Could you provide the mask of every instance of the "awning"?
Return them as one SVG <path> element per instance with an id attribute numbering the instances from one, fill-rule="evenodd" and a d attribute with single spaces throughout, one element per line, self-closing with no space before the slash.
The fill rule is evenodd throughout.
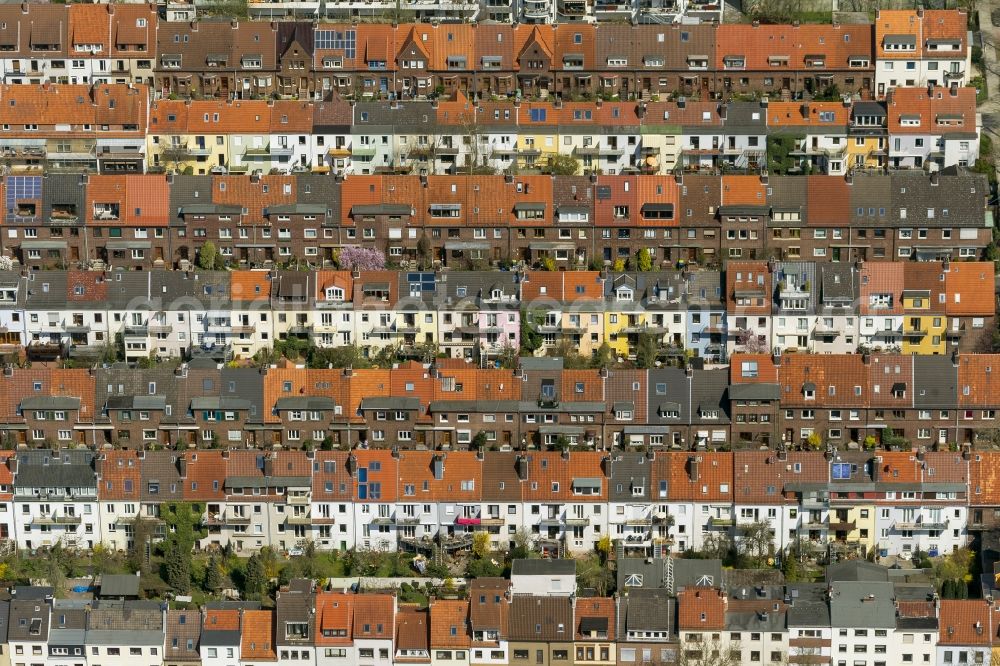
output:
<path id="1" fill-rule="evenodd" d="M 538 241 L 529 243 L 529 248 L 533 250 L 573 250 L 575 247 L 574 243 L 570 242 L 548 241 Z"/>
<path id="2" fill-rule="evenodd" d="M 816 388 L 816 387 L 815 383 L 807 382 L 803 384 L 803 390 L 806 391 L 810 391 L 815 392 Z"/>
<path id="3" fill-rule="evenodd" d="M 660 212 L 673 213 L 674 207 L 673 203 L 647 203 L 642 205 L 641 210 L 643 214 L 650 212 Z"/>
<path id="4" fill-rule="evenodd" d="M 544 212 L 546 207 L 545 203 L 516 203 L 514 206 L 514 211 L 539 211 Z"/>
<path id="5" fill-rule="evenodd" d="M 602 482 L 600 478 L 594 477 L 583 477 L 581 478 L 574 478 L 572 481 L 572 488 L 601 490 Z"/>
<path id="6" fill-rule="evenodd" d="M 67 248 L 67 241 L 35 240 L 23 240 L 20 245 L 22 249 L 37 249 L 41 250 L 56 249 L 63 249 Z"/>
<path id="7" fill-rule="evenodd" d="M 446 250 L 464 251 L 465 250 L 486 250 L 490 248 L 490 244 L 488 242 L 480 241 L 445 241 L 444 246 Z"/>
<path id="8" fill-rule="evenodd" d="M 59 396 L 31 396 L 21 400 L 20 407 L 22 411 L 27 410 L 75 410 L 80 408 L 81 401 L 79 398 Z"/>
<path id="9" fill-rule="evenodd" d="M 581 436 L 585 434 L 585 431 L 583 427 L 575 426 L 551 425 L 543 425 L 538 427 L 538 432 L 543 435 L 570 435 Z"/>
<path id="10" fill-rule="evenodd" d="M 215 396 L 194 397 L 191 402 L 191 409 L 195 411 L 212 410 L 246 410 L 250 409 L 251 405 L 249 400 L 229 397 Z"/>
<path id="11" fill-rule="evenodd" d="M 580 629 L 581 633 L 588 633 L 606 631 L 608 628 L 608 617 L 583 617 L 580 621 Z"/>
<path id="12" fill-rule="evenodd" d="M 334 411 L 336 406 L 335 401 L 331 398 L 323 396 L 298 396 L 294 397 L 282 398 L 276 400 L 275 409 L 279 411 L 292 410 L 323 411 Z"/>
<path id="13" fill-rule="evenodd" d="M 106 249 L 111 250 L 147 249 L 151 249 L 151 241 L 133 240 L 109 240 L 106 244 Z"/>
<path id="14" fill-rule="evenodd" d="M 411 207 L 406 205 L 383 203 L 385 204 L 357 205 L 352 206 L 351 211 L 351 216 L 364 215 L 409 215 L 411 212 Z"/>
<path id="15" fill-rule="evenodd" d="M 635 409 L 634 402 L 628 401 L 613 402 L 612 409 L 613 412 L 627 411 L 631 411 Z"/>

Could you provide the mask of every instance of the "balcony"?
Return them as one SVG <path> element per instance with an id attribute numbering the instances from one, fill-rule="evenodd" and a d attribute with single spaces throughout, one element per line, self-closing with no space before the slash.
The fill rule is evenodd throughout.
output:
<path id="1" fill-rule="evenodd" d="M 160 334 L 168 334 L 172 333 L 172 325 L 159 323 L 152 323 L 147 326 L 149 334 L 153 335 Z"/>
<path id="2" fill-rule="evenodd" d="M 735 526 L 735 519 L 731 517 L 714 517 L 709 519 L 708 524 L 712 527 L 716 527 L 727 528 Z"/>
<path id="3" fill-rule="evenodd" d="M 922 338 L 928 334 L 928 330 L 924 328 L 905 328 L 903 331 L 903 338 Z"/>
<path id="4" fill-rule="evenodd" d="M 312 518 L 308 511 L 304 513 L 287 515 L 286 524 L 291 525 L 310 525 L 312 522 Z"/>
<path id="5" fill-rule="evenodd" d="M 936 530 L 941 531 L 947 529 L 949 524 L 948 520 L 933 522 L 922 517 L 918 517 L 916 521 L 910 522 L 899 521 L 893 523 L 893 529 L 899 531 L 927 531 Z"/>
<path id="6" fill-rule="evenodd" d="M 404 526 L 407 525 L 416 525 L 420 524 L 420 515 L 399 513 L 395 517 L 395 524 Z"/>
<path id="7" fill-rule="evenodd" d="M 524 16 L 529 19 L 544 19 L 550 17 L 551 9 L 548 0 L 525 0 L 524 7 Z"/>
<path id="8" fill-rule="evenodd" d="M 149 334 L 149 327 L 146 325 L 126 325 L 124 328 L 124 334 L 125 338 L 147 338 Z"/>
<path id="9" fill-rule="evenodd" d="M 245 158 L 263 158 L 270 157 L 271 153 L 269 144 L 262 146 L 255 146 L 246 148 L 244 155 Z"/>
<path id="10" fill-rule="evenodd" d="M 56 526 L 63 525 L 79 525 L 82 521 L 81 517 L 72 515 L 53 515 L 49 516 L 40 516 L 31 520 L 31 524 Z"/>

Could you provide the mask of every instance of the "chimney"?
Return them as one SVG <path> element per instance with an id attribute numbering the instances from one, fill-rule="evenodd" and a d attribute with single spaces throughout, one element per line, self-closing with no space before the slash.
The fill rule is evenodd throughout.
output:
<path id="1" fill-rule="evenodd" d="M 277 453 L 273 453 L 264 457 L 262 473 L 263 472 L 263 476 L 270 477 L 274 476 L 274 466 L 275 460 Z"/>
<path id="2" fill-rule="evenodd" d="M 916 459 L 921 462 L 925 461 L 926 455 L 926 448 L 922 446 L 919 447 L 916 455 Z"/>
<path id="3" fill-rule="evenodd" d="M 718 114 L 722 120 L 726 120 L 727 116 L 727 103 L 722 103 L 718 105 Z"/>
<path id="4" fill-rule="evenodd" d="M 845 175 L 845 181 L 847 185 L 853 185 L 853 172 L 851 171 L 847 171 Z"/>
<path id="5" fill-rule="evenodd" d="M 954 81 L 950 84 L 949 91 L 951 97 L 957 97 L 958 93 L 958 81 Z"/>
<path id="6" fill-rule="evenodd" d="M 697 456 L 688 456 L 688 467 L 689 479 L 692 483 L 696 483 L 699 479 L 700 475 L 699 464 L 701 459 Z"/>
<path id="7" fill-rule="evenodd" d="M 957 348 L 952 351 L 951 357 L 951 361 L 953 366 L 957 368 L 959 365 L 959 353 Z"/>
<path id="8" fill-rule="evenodd" d="M 682 109 L 686 108 L 686 97 L 682 96 L 681 96 L 677 98 L 676 104 L 678 109 Z"/>
<path id="9" fill-rule="evenodd" d="M 443 480 L 445 456 L 441 455 L 435 455 L 432 459 L 432 469 L 435 480 Z"/>
<path id="10" fill-rule="evenodd" d="M 186 455 L 182 454 L 183 455 L 178 456 L 177 463 L 179 475 L 182 479 L 187 479 L 187 460 Z"/>
<path id="11" fill-rule="evenodd" d="M 526 480 L 528 471 L 528 462 L 526 457 L 522 455 L 518 455 L 516 461 L 516 472 L 519 480 L 523 481 Z"/>
<path id="12" fill-rule="evenodd" d="M 348 458 L 346 464 L 347 471 L 350 477 L 354 477 L 356 472 L 358 468 L 358 462 L 356 457 L 352 452 Z"/>
<path id="13" fill-rule="evenodd" d="M 872 458 L 871 462 L 872 478 L 873 482 L 877 484 L 880 480 L 881 473 L 880 464 L 879 458 L 877 456 Z"/>
<path id="14" fill-rule="evenodd" d="M 16 475 L 18 467 L 17 466 L 17 455 L 11 455 L 7 460 L 7 465 L 9 470 L 12 475 Z"/>
<path id="15" fill-rule="evenodd" d="M 762 108 L 768 108 L 769 102 L 769 98 L 766 96 L 762 96 L 760 100 L 760 104 Z"/>
<path id="16" fill-rule="evenodd" d="M 916 9 L 916 14 L 918 18 L 922 18 L 924 15 L 924 9 L 923 5 L 918 5 Z"/>

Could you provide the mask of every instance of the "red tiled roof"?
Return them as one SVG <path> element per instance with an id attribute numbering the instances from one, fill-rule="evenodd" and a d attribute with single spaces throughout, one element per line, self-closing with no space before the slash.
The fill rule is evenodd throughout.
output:
<path id="1" fill-rule="evenodd" d="M 109 450 L 100 454 L 100 479 L 98 483 L 98 499 L 103 500 L 130 500 L 137 501 L 140 497 L 141 469 L 137 452 L 133 450 Z"/>
<path id="2" fill-rule="evenodd" d="M 406 502 L 440 501 L 473 502 L 481 500 L 482 492 L 482 462 L 474 451 L 455 451 L 444 453 L 425 451 L 402 451 L 398 456 L 399 501 Z M 434 477 L 434 460 L 440 458 L 442 467 L 442 475 L 440 479 Z M 413 488 L 413 494 L 407 494 L 407 488 Z"/>
<path id="3" fill-rule="evenodd" d="M 316 594 L 316 646 L 347 645 L 352 644 L 353 620 L 353 601 L 356 597 L 348 593 L 320 592 Z"/>
<path id="4" fill-rule="evenodd" d="M 727 603 L 723 593 L 716 589 L 704 587 L 688 587 L 677 594 L 678 614 L 678 630 L 720 630 L 725 628 L 725 614 Z"/>
<path id="5" fill-rule="evenodd" d="M 996 307 L 994 291 L 994 267 L 992 262 L 956 262 L 951 264 L 950 269 L 945 275 L 946 306 L 945 310 L 948 315 L 961 316 L 993 316 Z"/>
<path id="6" fill-rule="evenodd" d="M 988 604 L 981 600 L 962 600 L 944 599 L 940 601 L 939 645 L 979 646 L 990 647 L 994 637 L 991 633 L 991 628 L 996 629 L 998 612 L 993 609 L 992 604 Z M 991 619 L 991 612 L 995 616 Z"/>
<path id="7" fill-rule="evenodd" d="M 722 501 L 729 502 L 733 501 L 733 454 L 729 452 L 705 452 L 696 453 L 670 452 L 657 453 L 653 463 L 653 472 L 652 486 L 659 489 L 661 481 L 666 480 L 668 497 L 672 501 L 718 502 Z"/>
<path id="8" fill-rule="evenodd" d="M 394 633 L 394 597 L 387 594 L 364 594 L 353 597 L 353 636 L 354 640 L 365 639 L 391 639 Z"/>
<path id="9" fill-rule="evenodd" d="M 467 648 L 472 643 L 468 625 L 469 619 L 469 600 L 436 600 L 430 604 L 430 646 L 435 649 L 442 648 Z"/>
<path id="10" fill-rule="evenodd" d="M 274 611 L 266 610 L 244 610 L 241 643 L 241 660 L 276 661 L 277 657 L 274 641 Z"/>
<path id="11" fill-rule="evenodd" d="M 947 88 L 936 87 L 930 90 L 922 87 L 894 88 L 887 103 L 889 135 L 908 134 L 924 135 L 929 134 L 945 134 L 958 132 L 975 134 L 976 130 L 976 91 L 973 87 L 958 88 L 954 94 Z M 919 117 L 919 124 L 904 123 L 903 118 Z"/>

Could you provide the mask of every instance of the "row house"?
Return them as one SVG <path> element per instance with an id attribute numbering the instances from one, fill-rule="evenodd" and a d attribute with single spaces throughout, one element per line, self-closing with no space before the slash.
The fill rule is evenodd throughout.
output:
<path id="1" fill-rule="evenodd" d="M 691 173 L 718 174 L 723 167 L 753 172 L 764 168 L 769 141 L 791 140 L 793 161 L 786 172 L 852 176 L 857 169 L 923 169 L 933 172 L 976 163 L 981 122 L 976 112 L 973 88 L 900 88 L 885 102 L 720 102 L 710 101 L 568 102 L 472 101 L 459 90 L 452 99 L 428 101 L 307 101 L 288 98 L 186 99 L 162 98 L 149 103 L 149 86 L 98 82 L 91 84 L 7 84 L 0 92 L 8 101 L 0 117 L 11 144 L 4 154 L 17 174 L 47 169 L 51 171 L 184 173 L 189 175 L 289 173 L 468 175 L 484 172 L 545 172 L 559 154 L 574 157 L 578 174 L 661 175 Z M 793 190 L 786 194 L 789 207 L 797 203 Z M 668 219 L 664 210 L 648 219 Z M 46 110 L 40 117 L 34 110 L 40 105 Z"/>
<path id="2" fill-rule="evenodd" d="M 7 276 L 0 316 L 7 355 L 25 354 L 31 359 L 96 358 L 120 344 L 127 360 L 207 357 L 212 359 L 251 358 L 277 341 L 295 337 L 325 348 L 356 346 L 368 357 L 388 347 L 426 363 L 433 347 L 451 359 L 494 359 L 518 353 L 523 327 L 540 336 L 538 354 L 558 352 L 568 345 L 587 357 L 606 347 L 619 358 L 636 359 L 643 344 L 651 340 L 661 361 L 689 355 L 720 364 L 734 353 L 895 353 L 927 355 L 989 351 L 994 320 L 990 265 L 978 261 L 843 264 L 784 261 L 729 262 L 727 272 L 699 271 L 628 273 L 586 271 L 464 272 L 232 271 L 47 271 Z M 154 240 L 105 241 L 141 253 L 158 240 Z"/>
<path id="3" fill-rule="evenodd" d="M 875 58 L 880 64 L 875 73 L 876 96 L 881 100 L 895 89 L 908 86 L 924 87 L 937 85 L 947 87 L 954 83 L 963 86 L 969 84 L 971 51 L 968 47 L 969 36 L 966 13 L 918 8 L 914 10 L 879 10 L 875 18 Z"/>
<path id="4" fill-rule="evenodd" d="M 5 84 L 0 87 L 3 110 L 0 115 L 4 136 L 4 147 L 0 153 L 9 164 L 11 174 L 41 178 L 43 170 L 115 173 L 142 173 L 145 169 L 145 135 L 147 130 L 148 88 L 144 85 L 95 83 L 91 84 Z M 30 220 L 42 211 L 22 209 L 18 212 Z M 23 192 L 29 199 L 42 188 L 27 186 Z"/>
<path id="5" fill-rule="evenodd" d="M 719 3 L 650 1 L 589 3 L 543 0 L 435 3 L 415 1 L 403 9 L 417 17 L 418 23 L 326 23 L 329 19 L 351 20 L 380 9 L 354 0 L 340 0 L 321 11 L 311 3 L 254 2 L 250 15 L 266 20 L 160 20 L 152 4 L 125 8 L 98 8 L 13 6 L 5 10 L 4 21 L 9 27 L 1 66 L 5 81 L 20 83 L 154 82 L 159 94 L 244 99 L 272 95 L 311 99 L 336 91 L 359 96 L 428 97 L 438 86 L 485 95 L 514 93 L 638 97 L 644 93 L 713 96 L 786 93 L 801 98 L 837 91 L 883 96 L 897 87 L 967 84 L 971 54 L 966 11 L 893 10 L 880 12 L 873 25 L 721 25 Z M 788 44 L 785 50 L 762 52 L 754 45 L 769 42 Z M 682 12 L 708 21 L 676 21 Z M 443 13 L 463 20 L 435 24 Z M 481 15 L 488 23 L 465 23 Z M 557 18 L 567 25 L 551 25 Z"/>
<path id="6" fill-rule="evenodd" d="M 67 85 L 112 84 L 152 84 L 159 18 L 156 4 L 139 3 L 121 7 L 51 6 L 42 6 L 24 3 L 5 7 L 0 13 L 5 35 L 0 51 L 0 78 L 4 84 L 60 84 Z"/>
<path id="7" fill-rule="evenodd" d="M 949 553 L 968 544 L 969 531 L 991 524 L 984 512 L 997 503 L 982 471 L 990 456 L 924 448 L 858 451 L 830 443 L 826 451 L 776 449 L 719 452 L 710 447 L 695 450 L 529 451 L 519 452 L 356 448 L 350 451 L 284 450 L 171 451 L 32 449 L 7 457 L 9 521 L 3 526 L 9 540 L 26 549 L 53 545 L 131 548 L 137 521 L 150 521 L 155 539 L 162 536 L 161 511 L 178 501 L 191 502 L 205 530 L 200 547 L 230 547 L 239 552 L 254 552 L 266 546 L 287 552 L 311 542 L 323 550 L 378 549 L 422 553 L 467 551 L 480 531 L 497 547 L 512 547 L 522 532 L 544 554 L 585 553 L 607 535 L 620 557 L 657 557 L 701 548 L 714 534 L 739 539 L 748 526 L 767 524 L 778 551 L 794 550 L 806 542 L 842 554 L 910 557 L 917 552 Z"/>

